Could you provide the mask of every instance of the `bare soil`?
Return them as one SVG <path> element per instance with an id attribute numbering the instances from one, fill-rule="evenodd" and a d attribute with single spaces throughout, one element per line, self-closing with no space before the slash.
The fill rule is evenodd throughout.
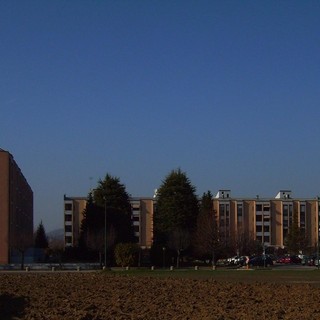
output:
<path id="1" fill-rule="evenodd" d="M 97 320 L 108 319 L 116 320 L 125 319 L 148 319 L 152 320 L 179 319 L 272 319 L 320 319 L 320 287 L 306 283 L 294 283 L 286 284 L 267 282 L 244 283 L 240 282 L 217 281 L 213 278 L 207 279 L 197 279 L 160 277 L 140 277 L 98 272 L 50 273 L 0 273 L 0 319 L 35 319 Z"/>

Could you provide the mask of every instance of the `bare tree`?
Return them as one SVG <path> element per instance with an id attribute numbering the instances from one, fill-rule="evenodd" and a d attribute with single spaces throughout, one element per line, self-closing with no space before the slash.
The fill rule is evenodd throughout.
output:
<path id="1" fill-rule="evenodd" d="M 25 269 L 24 268 L 25 258 L 25 254 L 28 248 L 30 248 L 32 245 L 33 239 L 31 233 L 31 236 L 26 232 L 23 230 L 22 229 L 19 233 L 15 234 L 13 245 L 14 249 L 18 250 L 20 254 L 21 258 L 21 263 L 20 261 L 21 266 L 21 270 Z"/>
<path id="2" fill-rule="evenodd" d="M 49 255 L 53 258 L 58 260 L 58 261 L 61 268 L 62 260 L 62 256 L 65 248 L 64 245 L 64 240 L 61 238 L 58 237 L 48 238 L 49 244 Z"/>
<path id="3" fill-rule="evenodd" d="M 194 243 L 197 254 L 199 254 L 202 256 L 210 256 L 212 263 L 212 265 L 214 268 L 217 254 L 220 249 L 219 233 L 215 214 L 212 210 L 212 212 L 204 212 L 199 214 L 197 221 L 197 228 L 195 234 L 195 243 Z"/>
<path id="4" fill-rule="evenodd" d="M 104 253 L 105 255 L 105 247 L 106 245 L 106 249 L 110 248 L 114 245 L 116 238 L 116 231 L 113 225 L 112 225 L 106 230 L 102 227 L 98 229 L 88 229 L 87 228 L 85 237 L 86 239 L 87 247 L 99 253 L 99 259 L 100 267 L 102 267 L 102 257 Z"/>
<path id="5" fill-rule="evenodd" d="M 197 228 L 195 234 L 195 241 L 194 245 L 196 250 L 196 253 L 202 256 L 210 257 L 212 262 L 212 266 L 215 266 L 216 257 L 220 247 L 219 234 L 219 230 L 217 221 L 216 212 L 213 207 L 213 194 L 209 191 L 202 195 L 200 203 L 200 210 L 199 214 L 197 218 Z"/>
<path id="6" fill-rule="evenodd" d="M 190 234 L 188 230 L 187 229 L 179 228 L 175 228 L 169 235 L 168 245 L 170 249 L 175 250 L 177 254 L 176 267 L 179 268 L 181 253 L 189 247 L 190 243 Z"/>

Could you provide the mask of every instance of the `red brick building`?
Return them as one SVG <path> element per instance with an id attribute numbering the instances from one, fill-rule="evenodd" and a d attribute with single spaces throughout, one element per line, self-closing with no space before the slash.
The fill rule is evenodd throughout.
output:
<path id="1" fill-rule="evenodd" d="M 11 154 L 7 151 L 0 149 L 0 264 L 6 264 L 12 262 L 13 255 L 20 251 L 24 251 L 33 245 L 33 192 L 27 181 L 23 175 L 19 167 Z"/>

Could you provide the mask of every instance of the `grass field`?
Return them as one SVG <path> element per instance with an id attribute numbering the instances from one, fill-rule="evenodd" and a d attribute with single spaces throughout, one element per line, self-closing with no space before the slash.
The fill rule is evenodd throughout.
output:
<path id="1" fill-rule="evenodd" d="M 318 286 L 320 286 L 320 270 L 298 270 L 260 269 L 248 270 L 240 269 L 232 270 L 228 269 L 212 270 L 193 270 L 189 269 L 173 270 L 174 271 L 159 269 L 154 270 L 146 269 L 137 269 L 127 270 L 115 269 L 110 273 L 113 274 L 128 276 L 146 277 L 167 278 L 177 278 L 200 279 L 204 280 L 209 279 L 216 281 L 246 283 L 264 282 L 273 283 L 285 283 L 289 284 L 298 283 L 306 283 Z"/>

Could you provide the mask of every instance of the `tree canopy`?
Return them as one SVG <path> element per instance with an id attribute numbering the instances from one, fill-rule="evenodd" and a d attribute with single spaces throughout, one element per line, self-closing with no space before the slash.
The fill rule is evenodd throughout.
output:
<path id="1" fill-rule="evenodd" d="M 154 241 L 160 244 L 167 244 L 170 234 L 175 230 L 180 229 L 185 230 L 191 234 L 195 228 L 197 216 L 199 211 L 198 200 L 195 192 L 196 190 L 185 173 L 178 169 L 170 172 L 165 179 L 157 192 L 157 201 L 154 219 Z"/>
<path id="2" fill-rule="evenodd" d="M 118 177 L 114 177 L 106 173 L 104 180 L 99 180 L 97 188 L 94 191 L 93 196 L 95 204 L 100 207 L 104 207 L 106 205 L 107 208 L 113 208 L 126 215 L 131 216 L 132 212 L 130 201 L 130 197 L 126 190 L 125 185 L 123 185 Z"/>

